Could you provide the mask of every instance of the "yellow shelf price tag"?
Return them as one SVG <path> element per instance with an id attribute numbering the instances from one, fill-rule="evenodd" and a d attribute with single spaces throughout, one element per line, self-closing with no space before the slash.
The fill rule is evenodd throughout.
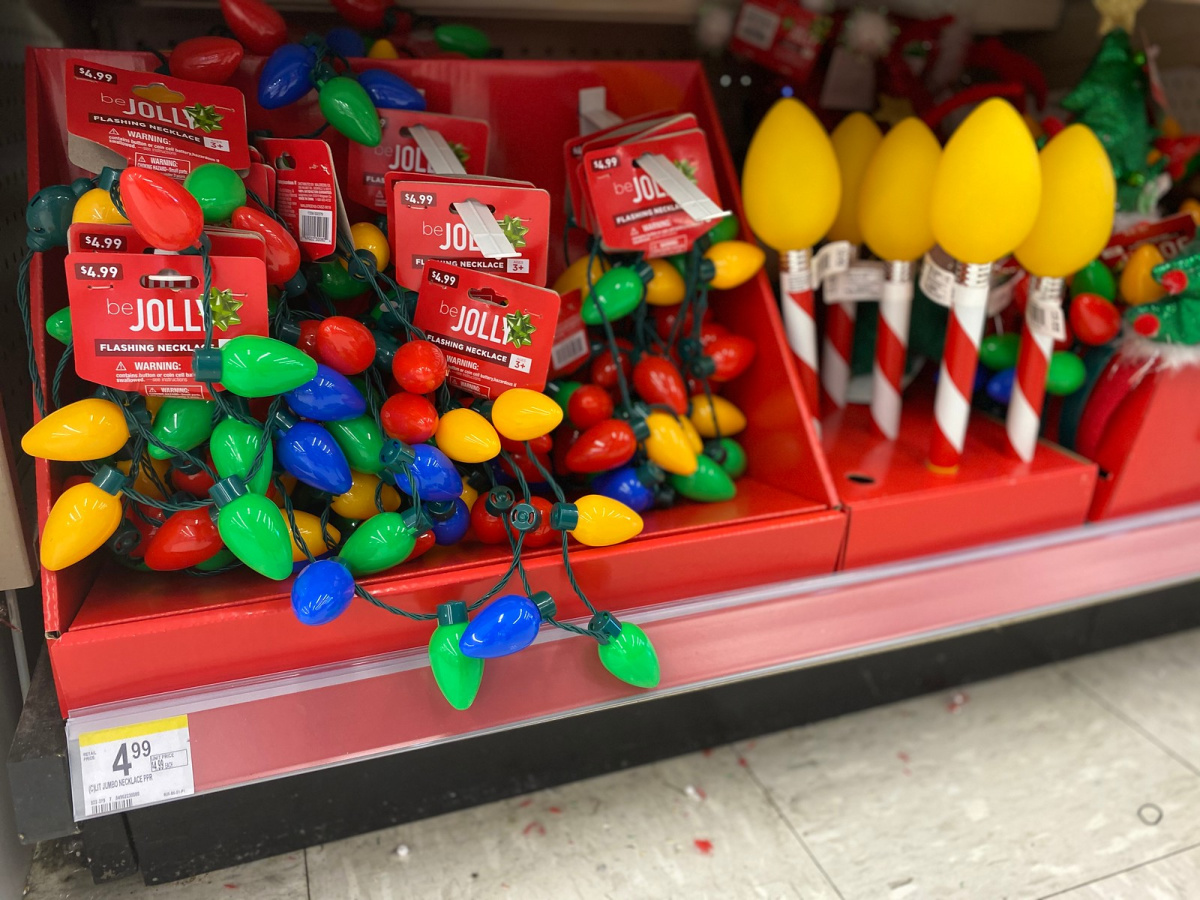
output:
<path id="1" fill-rule="evenodd" d="M 87 732 L 79 735 L 79 770 L 84 808 L 75 812 L 87 817 L 122 811 L 192 794 L 194 790 L 194 773 L 192 765 L 188 716 L 181 715 L 149 722 Z"/>

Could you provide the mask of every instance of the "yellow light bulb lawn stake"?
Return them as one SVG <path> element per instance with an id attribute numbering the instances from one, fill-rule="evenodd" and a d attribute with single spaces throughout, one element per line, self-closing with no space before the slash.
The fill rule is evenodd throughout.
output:
<path id="1" fill-rule="evenodd" d="M 1051 355 L 1056 338 L 1065 337 L 1061 304 L 1066 277 L 1082 268 L 1102 251 L 1111 235 L 1115 204 L 1115 179 L 1107 152 L 1091 130 L 1081 124 L 1072 124 L 1049 141 L 1039 153 L 1042 178 L 1042 201 L 1034 227 L 1013 253 L 1031 277 L 1023 331 L 1006 421 L 1006 431 L 1010 447 L 1023 462 L 1031 461 L 1035 453 Z"/>
<path id="2" fill-rule="evenodd" d="M 934 178 L 931 206 L 931 223 L 935 239 L 957 262 L 944 350 L 935 397 L 933 436 L 929 453 L 929 468 L 940 475 L 956 473 L 965 441 L 980 344 L 985 322 L 992 261 L 1010 252 L 1025 239 L 1034 225 L 1041 199 L 1041 171 L 1036 147 L 1022 118 L 1008 102 L 991 98 L 980 105 L 959 125 L 944 149 Z"/>
<path id="3" fill-rule="evenodd" d="M 906 360 L 913 294 L 913 262 L 932 248 L 934 240 L 930 222 L 929 198 L 942 149 L 932 131 L 918 118 L 903 119 L 888 132 L 869 160 L 859 191 L 858 220 L 863 243 L 885 263 L 884 280 L 880 297 L 870 410 L 873 423 L 886 439 L 895 440 L 899 432 L 902 404 L 901 395 Z"/>

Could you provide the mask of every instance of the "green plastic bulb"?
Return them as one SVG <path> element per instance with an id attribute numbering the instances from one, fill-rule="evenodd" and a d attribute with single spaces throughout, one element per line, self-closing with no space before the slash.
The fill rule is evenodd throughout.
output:
<path id="1" fill-rule="evenodd" d="M 337 262 L 318 264 L 321 272 L 320 287 L 332 300 L 348 300 L 362 295 L 367 289 L 367 284 L 354 278 L 349 274 L 348 269 Z"/>
<path id="2" fill-rule="evenodd" d="M 383 449 L 383 434 L 379 425 L 371 416 L 363 415 L 352 419 L 326 422 L 325 426 L 345 455 L 351 469 L 370 474 L 378 474 L 383 468 L 380 456 Z"/>
<path id="3" fill-rule="evenodd" d="M 697 457 L 697 469 L 690 475 L 684 476 L 673 474 L 669 476 L 670 483 L 678 493 L 690 499 L 703 502 L 720 502 L 732 499 L 736 496 L 736 486 L 730 476 L 724 469 L 708 456 L 702 454 Z"/>
<path id="4" fill-rule="evenodd" d="M 1084 293 L 1097 294 L 1111 301 L 1115 300 L 1117 287 L 1115 279 L 1111 271 L 1104 263 L 1097 259 L 1089 263 L 1072 277 L 1070 287 L 1072 296 Z"/>
<path id="5" fill-rule="evenodd" d="M 54 313 L 47 318 L 45 325 L 47 334 L 66 346 L 72 339 L 72 320 L 69 305 Z"/>
<path id="6" fill-rule="evenodd" d="M 293 569 L 291 541 L 287 524 L 280 509 L 263 495 L 251 492 L 236 474 L 220 480 L 208 491 L 218 509 L 217 526 L 219 534 L 229 550 L 248 567 L 273 580 L 281 581 L 290 577 Z"/>
<path id="7" fill-rule="evenodd" d="M 367 575 L 386 570 L 403 562 L 411 553 L 415 545 L 416 533 L 401 514 L 396 512 L 386 512 L 377 514 L 362 522 L 348 538 L 339 553 L 340 558 L 355 576 Z"/>
<path id="8" fill-rule="evenodd" d="M 598 654 L 601 662 L 610 673 L 620 680 L 637 687 L 652 688 L 658 685 L 660 680 L 660 667 L 656 652 L 650 640 L 641 628 L 631 623 L 621 623 L 608 613 L 601 613 L 593 622 L 590 629 L 608 638 L 607 643 L 598 645 Z"/>
<path id="9" fill-rule="evenodd" d="M 739 223 L 736 216 L 732 215 L 728 215 L 718 220 L 716 225 L 707 232 L 707 236 L 712 243 L 719 243 L 725 241 L 736 239 L 739 233 Z"/>
<path id="10" fill-rule="evenodd" d="M 193 369 L 198 380 L 208 382 L 217 381 L 234 394 L 248 398 L 267 397 L 293 390 L 317 375 L 317 362 L 296 347 L 272 338 L 254 335 L 243 335 L 231 339 L 219 349 L 211 348 L 196 350 L 193 359 Z"/>
<path id="11" fill-rule="evenodd" d="M 191 450 L 205 441 L 213 431 L 212 417 L 216 404 L 212 401 L 178 398 L 166 398 L 154 417 L 151 433 L 160 441 L 170 447 L 182 450 Z M 148 448 L 149 456 L 161 460 L 170 459 L 173 454 L 152 444 Z"/>
<path id="12" fill-rule="evenodd" d="M 237 557 L 227 548 L 223 547 L 215 554 L 207 560 L 197 564 L 193 568 L 198 571 L 211 571 L 217 569 L 221 569 L 239 561 Z"/>
<path id="13" fill-rule="evenodd" d="M 547 384 L 546 389 L 546 394 L 552 398 L 562 409 L 566 416 L 567 408 L 571 396 L 578 388 L 582 386 L 580 382 L 576 381 L 552 381 Z"/>
<path id="14" fill-rule="evenodd" d="M 618 266 L 609 270 L 596 281 L 591 291 L 582 303 L 580 314 L 585 324 L 598 325 L 602 322 L 601 311 L 610 322 L 615 321 L 631 313 L 644 298 L 644 284 L 636 271 L 626 266 Z"/>
<path id="15" fill-rule="evenodd" d="M 686 279 L 689 260 L 688 254 L 678 254 L 667 257 L 667 261 L 676 268 L 680 275 Z"/>
<path id="16" fill-rule="evenodd" d="M 1046 390 L 1050 394 L 1054 396 L 1064 396 L 1072 393 L 1081 387 L 1087 376 L 1085 365 L 1079 357 L 1068 351 L 1057 351 L 1052 354 L 1048 368 Z"/>
<path id="17" fill-rule="evenodd" d="M 979 357 L 981 363 L 992 371 L 1001 371 L 1015 366 L 1019 352 L 1020 338 L 1018 334 L 1012 333 L 985 336 L 981 342 Z"/>
<path id="18" fill-rule="evenodd" d="M 478 29 L 462 24 L 449 24 L 437 26 L 434 30 L 434 39 L 440 49 L 444 51 L 461 53 L 470 58 L 477 59 L 485 58 L 489 54 L 490 44 L 486 35 Z"/>
<path id="19" fill-rule="evenodd" d="M 744 449 L 738 442 L 731 438 L 722 438 L 719 443 L 725 452 L 725 458 L 721 465 L 722 469 L 733 479 L 737 479 L 744 475 L 747 468 L 747 457 Z"/>
<path id="20" fill-rule="evenodd" d="M 273 450 L 271 441 L 267 441 L 261 463 L 252 478 L 247 479 L 247 475 L 262 443 L 262 428 L 231 418 L 226 418 L 217 424 L 212 433 L 209 446 L 215 468 L 220 478 L 236 475 L 243 480 L 250 491 L 259 494 L 266 494 L 270 486 L 273 462 Z"/>
<path id="21" fill-rule="evenodd" d="M 236 208 L 246 205 L 247 197 L 245 184 L 235 171 L 221 163 L 206 163 L 197 167 L 184 180 L 184 188 L 199 202 L 206 225 L 228 222 Z"/>
<path id="22" fill-rule="evenodd" d="M 343 76 L 335 76 L 320 86 L 318 93 L 319 106 L 327 121 L 338 131 L 349 139 L 369 147 L 379 146 L 382 139 L 381 125 L 378 111 L 367 93 L 356 80 Z"/>
<path id="23" fill-rule="evenodd" d="M 454 709 L 464 710 L 470 707 L 476 698 L 483 676 L 484 660 L 468 657 L 460 651 L 459 641 L 468 624 L 466 606 L 462 601 L 439 604 L 438 611 L 438 624 L 429 640 L 429 655 L 432 672 L 436 682 L 444 697 Z"/>

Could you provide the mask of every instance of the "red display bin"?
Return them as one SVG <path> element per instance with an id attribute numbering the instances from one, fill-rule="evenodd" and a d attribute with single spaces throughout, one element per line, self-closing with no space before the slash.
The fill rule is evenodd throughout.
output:
<path id="1" fill-rule="evenodd" d="M 743 436 L 750 463 L 735 500 L 719 505 L 686 504 L 648 515 L 645 533 L 627 545 L 610 548 L 577 548 L 572 556 L 580 583 L 598 605 L 617 611 L 834 570 L 847 526 L 807 414 L 768 280 L 763 274 L 737 289 L 712 296 L 715 318 L 758 343 L 755 366 L 723 392 L 750 417 Z M 336 622 L 316 629 L 299 624 L 290 611 L 288 583 L 271 582 L 244 571 L 206 578 L 130 572 L 100 554 L 60 573 L 41 572 L 50 654 L 63 712 L 108 702 L 374 655 L 424 644 L 431 628 L 357 602 Z M 410 60 L 365 64 L 389 68 L 425 91 L 430 109 L 491 121 L 490 173 L 532 181 L 554 195 L 552 234 L 564 226 L 562 141 L 578 133 L 578 90 L 604 85 L 613 111 L 622 117 L 664 108 L 690 109 L 710 136 L 723 204 L 740 212 L 737 179 L 700 64 L 692 62 L 637 63 Z M 151 54 L 31 49 L 27 58 L 27 122 L 30 192 L 86 174 L 69 164 L 64 123 L 65 60 L 73 55 L 104 65 L 150 72 L 160 64 Z M 428 613 L 444 600 L 479 597 L 505 569 L 504 553 L 477 545 L 435 549 L 415 563 L 366 580 L 364 585 L 384 600 Z M 38 323 L 67 302 L 61 250 L 35 257 L 31 271 L 33 320 Z M 568 589 L 558 553 L 550 549 L 528 555 L 528 571 L 534 587 L 552 592 L 565 620 L 585 613 Z M 290 134 L 311 132 L 319 123 L 315 100 L 271 119 L 249 99 L 250 127 Z M 43 522 L 71 467 L 37 462 L 38 515 Z M 35 323 L 35 349 L 45 385 L 59 357 Z M 251 89 L 262 59 L 247 58 L 233 83 Z M 553 241 L 551 278 L 565 265 Z M 345 159 L 345 142 L 334 136 L 335 159 Z"/>

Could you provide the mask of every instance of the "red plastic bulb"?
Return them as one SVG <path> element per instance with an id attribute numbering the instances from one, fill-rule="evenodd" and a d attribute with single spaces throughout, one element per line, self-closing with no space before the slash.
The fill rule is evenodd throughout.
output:
<path id="1" fill-rule="evenodd" d="M 436 538 L 434 532 L 431 530 L 422 533 L 415 538 L 414 546 L 412 550 L 406 558 L 404 562 L 411 562 L 423 555 L 436 544 Z"/>
<path id="2" fill-rule="evenodd" d="M 340 15 L 357 28 L 365 30 L 374 30 L 380 28 L 384 23 L 385 14 L 390 0 L 332 0 L 333 5 Z"/>
<path id="3" fill-rule="evenodd" d="M 267 279 L 269 285 L 283 285 L 298 273 L 301 260 L 300 251 L 297 242 L 286 228 L 266 214 L 246 206 L 240 206 L 231 215 L 231 223 L 234 228 L 253 231 L 263 236 L 265 244 Z"/>
<path id="4" fill-rule="evenodd" d="M 663 306 L 654 308 L 654 314 L 656 329 L 660 337 L 666 341 L 671 335 L 678 317 L 679 306 Z M 694 319 L 692 311 L 689 307 L 685 315 L 683 323 L 676 332 L 676 336 L 690 334 Z"/>
<path id="5" fill-rule="evenodd" d="M 711 376 L 712 380 L 719 382 L 729 381 L 745 372 L 754 360 L 756 352 L 756 344 L 748 338 L 738 335 L 730 334 L 716 339 L 705 348 L 705 352 L 713 359 L 716 368 Z"/>
<path id="6" fill-rule="evenodd" d="M 581 431 L 572 427 L 562 427 L 555 432 L 554 447 L 552 453 L 553 472 L 560 474 L 568 474 L 570 471 L 566 463 L 566 458 L 571 448 L 581 435 Z"/>
<path id="7" fill-rule="evenodd" d="M 681 415 L 687 413 L 688 403 L 688 394 L 682 377 L 674 365 L 665 359 L 648 355 L 639 360 L 633 370 L 633 385 L 640 398 L 651 404 L 663 404 L 668 406 L 676 413 Z"/>
<path id="8" fill-rule="evenodd" d="M 731 334 L 729 330 L 720 324 L 713 322 L 707 322 L 702 324 L 699 338 L 703 349 L 707 352 L 709 347 L 716 341 Z"/>
<path id="9" fill-rule="evenodd" d="M 171 483 L 175 488 L 189 493 L 197 497 L 207 497 L 209 489 L 214 485 L 214 479 L 202 468 L 193 473 L 186 473 L 172 467 L 170 471 Z M 211 459 L 208 460 L 211 466 Z"/>
<path id="10" fill-rule="evenodd" d="M 374 361 L 376 350 L 375 338 L 364 324 L 346 316 L 332 316 L 320 321 L 316 336 L 316 359 L 338 372 L 347 375 L 357 374 L 368 368 Z"/>
<path id="11" fill-rule="evenodd" d="M 509 453 L 512 464 L 506 459 L 500 459 L 501 470 L 515 479 L 516 474 L 513 468 L 514 463 L 527 481 L 537 483 L 545 480 L 531 459 L 523 450 Z M 549 469 L 551 464 L 550 459 L 545 455 L 538 457 L 544 469 Z"/>
<path id="12" fill-rule="evenodd" d="M 220 0 L 221 11 L 227 25 L 237 38 L 253 53 L 267 56 L 287 41 L 287 28 L 283 17 L 274 9 L 262 0 Z"/>
<path id="13" fill-rule="evenodd" d="M 432 403 L 422 395 L 405 392 L 401 392 L 390 396 L 380 409 L 380 420 L 384 431 L 391 437 L 409 444 L 423 443 L 429 440 L 437 430 L 439 419 L 436 409 Z"/>
<path id="14" fill-rule="evenodd" d="M 447 366 L 444 354 L 438 346 L 426 340 L 413 340 L 401 346 L 397 351 L 392 364 L 393 375 L 400 387 L 411 393 L 422 394 L 432 392 L 441 386 L 447 376 Z"/>
<path id="15" fill-rule="evenodd" d="M 229 38 L 214 36 L 201 36 L 181 41 L 171 53 L 169 63 L 171 75 L 179 78 L 211 84 L 225 84 L 237 69 L 244 55 L 244 49 L 241 43 Z"/>
<path id="16" fill-rule="evenodd" d="M 500 544 L 507 541 L 507 533 L 503 521 L 500 517 L 492 515 L 486 508 L 486 493 L 479 495 L 471 509 L 471 527 L 477 539 L 481 542 L 487 544 Z"/>
<path id="17" fill-rule="evenodd" d="M 530 501 L 540 514 L 539 526 L 532 531 L 525 533 L 523 547 L 534 549 L 547 546 L 560 540 L 559 535 L 550 525 L 551 505 L 549 501 L 541 497 L 532 497 Z"/>
<path id="18" fill-rule="evenodd" d="M 529 441 L 530 446 L 535 454 L 545 461 L 553 448 L 553 439 L 550 434 L 543 434 Z M 502 436 L 500 437 L 501 448 L 511 453 L 525 453 L 524 442 L 511 440 Z"/>
<path id="19" fill-rule="evenodd" d="M 160 571 L 174 571 L 194 566 L 210 558 L 222 548 L 223 543 L 206 506 L 198 509 L 182 510 L 171 515 L 156 532 L 147 545 L 144 560 L 148 567 Z"/>
<path id="20" fill-rule="evenodd" d="M 203 214 L 198 202 L 181 184 L 155 171 L 134 167 L 123 169 L 119 180 L 120 196 L 128 219 L 139 235 L 156 248 L 169 251 L 180 251 L 196 245 L 204 226 Z"/>
<path id="21" fill-rule="evenodd" d="M 581 430 L 611 418 L 614 411 L 614 404 L 611 395 L 603 388 L 597 385 L 586 384 L 577 388 L 569 397 L 566 412 L 571 423 Z"/>
<path id="22" fill-rule="evenodd" d="M 308 319 L 300 320 L 299 327 L 301 332 L 296 344 L 297 348 L 303 351 L 314 358 L 316 358 L 317 352 L 317 337 L 320 324 L 320 320 Z"/>
<path id="23" fill-rule="evenodd" d="M 166 518 L 166 513 L 162 510 L 142 504 L 135 504 L 131 503 L 125 512 L 125 519 L 133 525 L 139 534 L 139 543 L 126 554 L 130 559 L 143 559 L 149 542 L 157 532 Z"/>
<path id="24" fill-rule="evenodd" d="M 591 382 L 604 388 L 614 388 L 618 385 L 617 367 L 613 360 L 611 349 L 606 348 L 597 355 L 591 364 L 590 375 Z M 625 351 L 620 353 L 620 359 L 621 369 L 627 379 L 631 373 L 631 364 L 628 352 L 633 346 L 627 341 L 619 339 L 617 343 L 620 350 Z"/>
<path id="25" fill-rule="evenodd" d="M 637 448 L 637 442 L 629 423 L 616 419 L 610 419 L 587 429 L 572 445 L 565 458 L 566 467 L 574 473 L 592 473 L 606 471 L 623 465 L 632 458 Z"/>
<path id="26" fill-rule="evenodd" d="M 1069 323 L 1081 342 L 1094 346 L 1104 344 L 1113 339 L 1121 329 L 1121 315 L 1115 305 L 1102 296 L 1089 293 L 1079 293 L 1072 298 L 1069 313 Z"/>

